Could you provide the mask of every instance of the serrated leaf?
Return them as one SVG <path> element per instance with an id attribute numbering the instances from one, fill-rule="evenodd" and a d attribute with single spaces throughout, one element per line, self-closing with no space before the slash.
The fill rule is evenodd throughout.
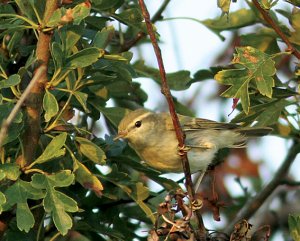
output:
<path id="1" fill-rule="evenodd" d="M 49 161 L 53 159 L 64 155 L 65 153 L 65 149 L 63 148 L 62 150 L 62 148 L 65 143 L 67 137 L 67 133 L 64 132 L 53 138 L 49 144 L 47 146 L 44 151 L 34 162 L 36 165 L 37 163 L 40 164 Z"/>
<path id="2" fill-rule="evenodd" d="M 86 67 L 94 63 L 105 54 L 104 50 L 94 47 L 89 47 L 91 48 L 86 48 L 74 54 L 67 59 L 67 66 L 71 68 L 76 68 L 80 67 L 81 68 Z"/>
<path id="3" fill-rule="evenodd" d="M 8 77 L 10 78 L 2 80 L 0 82 L 0 89 L 3 88 L 7 88 L 18 85 L 21 81 L 21 79 L 19 75 L 18 74 L 14 74 Z"/>
<path id="4" fill-rule="evenodd" d="M 257 87 L 257 89 L 261 94 L 271 98 L 274 85 L 274 80 L 272 76 L 276 73 L 275 63 L 270 56 L 252 47 L 241 47 L 236 49 L 237 53 L 234 57 L 232 62 L 241 68 L 235 69 L 223 70 L 218 72 L 215 76 L 215 78 L 219 83 L 231 86 L 220 95 L 229 98 L 237 98 L 241 99 L 242 106 L 245 113 L 249 113 L 250 102 L 249 93 L 248 91 L 250 82 L 254 82 Z"/>
<path id="5" fill-rule="evenodd" d="M 0 166 L 0 180 L 4 179 L 5 178 L 9 180 L 16 181 L 19 177 L 21 173 L 20 168 L 16 163 L 6 163 L 1 165 Z"/>
<path id="6" fill-rule="evenodd" d="M 288 221 L 289 231 L 291 235 L 291 236 L 295 241 L 300 240 L 300 216 L 290 215 L 289 214 Z"/>
<path id="7" fill-rule="evenodd" d="M 54 189 L 57 187 L 65 187 L 69 186 L 73 183 L 74 179 L 74 175 L 69 170 L 65 170 L 58 173 L 52 175 L 34 174 L 32 178 L 32 186 L 38 189 L 46 190 L 46 194 L 43 203 L 46 212 L 50 213 L 55 225 L 59 232 L 63 235 L 67 234 L 68 230 L 72 227 L 72 220 L 67 212 L 74 212 L 78 211 L 78 207 L 76 201 L 63 193 Z"/>
<path id="8" fill-rule="evenodd" d="M 27 201 L 27 199 L 31 199 L 36 200 L 40 199 L 44 197 L 44 193 L 42 191 L 31 186 L 31 183 L 20 180 L 19 180 L 11 186 L 5 191 L 5 195 L 7 200 L 3 207 L 4 210 L 8 210 L 11 206 L 17 205 L 16 215 L 17 219 L 17 225 L 20 230 L 24 230 L 25 232 L 29 232 L 29 231 L 34 225 L 35 221 L 33 215 L 30 210 Z"/>
<path id="9" fill-rule="evenodd" d="M 89 140 L 85 138 L 80 137 L 76 137 L 75 139 L 79 144 L 79 149 L 81 153 L 92 161 L 97 164 L 101 164 L 101 165 L 105 164 L 106 156 L 103 150 L 95 144 Z"/>
<path id="10" fill-rule="evenodd" d="M 99 179 L 92 173 L 91 173 L 87 167 L 78 161 L 77 162 L 77 168 L 75 172 L 75 177 L 77 182 L 78 182 L 85 188 L 92 190 L 96 195 L 100 197 L 102 194 L 103 186 Z"/>
<path id="11" fill-rule="evenodd" d="M 49 122 L 51 118 L 57 114 L 59 110 L 59 107 L 56 99 L 54 95 L 52 94 L 51 94 L 47 89 L 43 98 L 43 108 L 45 111 L 44 117 L 46 122 Z"/>
<path id="12" fill-rule="evenodd" d="M 89 113 L 90 112 L 88 108 L 87 107 L 87 101 L 88 95 L 85 93 L 79 91 L 75 91 L 77 92 L 74 92 L 74 95 L 77 100 L 83 108 L 86 113 Z"/>

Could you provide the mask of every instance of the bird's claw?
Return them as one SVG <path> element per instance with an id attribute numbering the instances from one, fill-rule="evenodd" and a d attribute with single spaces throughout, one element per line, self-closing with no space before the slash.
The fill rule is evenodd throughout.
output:
<path id="1" fill-rule="evenodd" d="M 186 153 L 192 148 L 184 145 L 183 146 L 179 146 L 178 149 L 178 155 L 182 156 L 186 154 Z"/>
<path id="2" fill-rule="evenodd" d="M 193 200 L 191 204 L 192 204 L 192 209 L 193 211 L 200 210 L 203 206 L 203 201 L 200 199 L 197 199 Z"/>

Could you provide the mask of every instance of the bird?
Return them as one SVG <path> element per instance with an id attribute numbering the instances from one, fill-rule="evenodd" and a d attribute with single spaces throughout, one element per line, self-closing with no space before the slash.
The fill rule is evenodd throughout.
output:
<path id="1" fill-rule="evenodd" d="M 122 118 L 118 126 L 118 133 L 114 140 L 123 139 L 128 140 L 129 144 L 137 153 L 144 162 L 149 166 L 164 173 L 182 173 L 183 169 L 181 159 L 179 152 L 178 142 L 172 120 L 171 116 L 168 112 L 156 113 L 146 109 L 142 108 L 130 112 Z M 206 119 L 190 117 L 178 114 L 180 125 L 185 136 L 185 144 L 184 148 L 187 152 L 191 173 L 201 172 L 205 173 L 208 167 L 212 162 L 219 149 L 226 148 L 242 148 L 246 146 L 246 142 L 249 137 L 263 136 L 269 134 L 273 129 L 269 127 L 244 127 L 240 125 L 232 123 L 226 123 L 218 122 Z"/>

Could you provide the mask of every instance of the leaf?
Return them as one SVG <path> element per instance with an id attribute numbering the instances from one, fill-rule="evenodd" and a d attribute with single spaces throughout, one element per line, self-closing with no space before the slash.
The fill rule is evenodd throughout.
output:
<path id="1" fill-rule="evenodd" d="M 125 23 L 129 25 L 137 24 L 138 23 L 143 21 L 144 19 L 142 14 L 139 8 L 130 8 L 132 9 L 127 9 L 123 11 L 119 14 L 117 14 L 118 17 L 120 21 Z"/>
<path id="2" fill-rule="evenodd" d="M 229 13 L 228 16 L 219 17 L 215 19 L 208 19 L 200 22 L 203 24 L 208 28 L 218 35 L 221 39 L 225 39 L 220 33 L 223 31 L 227 30 L 236 29 L 243 27 L 252 25 L 256 23 L 257 22 L 257 18 L 255 14 L 252 10 L 248 9 L 241 9 L 234 12 Z"/>
<path id="3" fill-rule="evenodd" d="M 5 191 L 5 195 L 7 200 L 3 207 L 4 210 L 8 210 L 11 206 L 17 205 L 16 213 L 17 221 L 17 225 L 20 230 L 24 230 L 25 232 L 29 232 L 29 231 L 34 225 L 35 221 L 33 215 L 30 210 L 27 201 L 27 199 L 31 199 L 36 200 L 40 199 L 44 197 L 44 193 L 42 191 L 31 186 L 31 183 L 20 180 L 19 180 L 11 186 Z"/>
<path id="4" fill-rule="evenodd" d="M 292 12 L 292 14 L 288 21 L 290 21 L 292 26 L 295 31 L 290 31 L 290 35 L 289 40 L 293 43 L 299 45 L 300 45 L 300 33 L 299 35 L 300 29 L 300 10 L 298 8 L 294 8 Z"/>
<path id="5" fill-rule="evenodd" d="M 190 87 L 191 81 L 190 72 L 186 70 L 182 70 L 173 73 L 169 73 L 166 75 L 167 79 L 170 89 L 175 90 L 184 90 Z M 143 61 L 139 61 L 134 64 L 134 67 L 137 73 L 140 77 L 146 77 L 154 79 L 157 83 L 161 84 L 161 80 L 159 72 L 159 70 L 151 67 L 146 66 Z"/>
<path id="6" fill-rule="evenodd" d="M 75 172 L 75 175 L 76 181 L 80 183 L 83 187 L 91 190 L 99 197 L 103 196 L 102 195 L 103 186 L 99 179 L 92 173 L 91 173 L 87 167 L 78 161 L 77 160 L 77 165 L 78 167 Z"/>
<path id="7" fill-rule="evenodd" d="M 73 183 L 74 179 L 74 175 L 69 170 L 65 170 L 58 173 L 52 175 L 34 174 L 32 177 L 32 186 L 35 188 L 40 189 L 47 192 L 43 200 L 43 204 L 46 212 L 51 214 L 53 220 L 55 225 L 59 232 L 63 235 L 67 234 L 68 230 L 70 230 L 72 226 L 72 219 L 67 212 L 78 212 L 78 207 L 76 201 L 65 194 L 55 189 L 57 187 L 68 187 Z"/>
<path id="8" fill-rule="evenodd" d="M 47 146 L 44 151 L 34 162 L 35 164 L 39 164 L 44 163 L 58 157 L 65 155 L 65 150 L 66 149 L 62 148 L 65 143 L 67 137 L 67 133 L 63 132 L 52 139 L 50 143 Z"/>
<path id="9" fill-rule="evenodd" d="M 93 103 L 92 103 L 94 107 L 102 113 L 115 127 L 118 127 L 119 123 L 124 116 L 131 110 L 119 107 L 102 107 Z"/>
<path id="10" fill-rule="evenodd" d="M 55 10 L 47 23 L 47 27 L 55 27 L 59 25 L 61 21 L 62 15 L 62 10 L 63 9 L 59 8 Z"/>
<path id="11" fill-rule="evenodd" d="M 281 113 L 288 104 L 289 106 L 289 102 L 284 99 L 280 99 L 282 100 L 277 100 L 269 102 L 270 103 L 260 104 L 249 108 L 249 113 L 247 114 L 243 112 L 240 113 L 231 121 L 235 123 L 242 122 L 243 122 L 247 124 L 251 124 L 256 121 L 255 126 L 269 126 L 277 123 L 279 117 Z"/>
<path id="12" fill-rule="evenodd" d="M 3 206 L 2 208 L 3 204 L 7 203 L 6 202 L 6 198 L 4 194 L 0 191 L 0 214 L 1 214 L 3 210 Z"/>
<path id="13" fill-rule="evenodd" d="M 80 67 L 81 68 L 86 67 L 94 63 L 100 58 L 104 55 L 104 50 L 94 47 L 89 47 L 91 48 L 86 48 L 74 54 L 68 58 L 67 59 L 67 66 L 73 69 Z"/>
<path id="14" fill-rule="evenodd" d="M 296 240 L 300 240 L 300 216 L 290 215 L 289 214 L 288 221 L 289 231 L 293 240 L 298 241 Z"/>
<path id="15" fill-rule="evenodd" d="M 54 42 L 52 43 L 51 52 L 54 62 L 56 71 L 59 69 L 61 69 L 63 65 L 63 57 L 64 59 L 63 53 L 61 47 L 61 45 L 56 42 Z"/>
<path id="16" fill-rule="evenodd" d="M 19 177 L 21 173 L 19 165 L 18 165 L 15 163 L 5 163 L 1 165 L 0 166 L 0 180 L 3 180 L 5 178 L 12 181 L 16 181 Z"/>
<path id="17" fill-rule="evenodd" d="M 105 49 L 108 44 L 111 40 L 115 32 L 115 30 L 113 26 L 109 26 L 102 29 L 102 30 L 97 32 L 93 40 L 93 46 L 98 48 Z"/>
<path id="18" fill-rule="evenodd" d="M 77 91 L 73 93 L 75 94 L 74 95 L 75 97 L 83 108 L 86 113 L 89 113 L 90 112 L 88 108 L 87 107 L 87 101 L 88 95 L 85 93 L 78 91 Z"/>
<path id="19" fill-rule="evenodd" d="M 98 164 L 102 165 L 105 164 L 106 156 L 103 150 L 95 144 L 89 140 L 85 138 L 80 137 L 76 137 L 75 139 L 79 144 L 79 149 L 81 153 L 95 163 Z"/>
<path id="20" fill-rule="evenodd" d="M 259 92 L 264 95 L 270 98 L 272 97 L 272 88 L 275 86 L 273 76 L 276 71 L 275 67 L 275 63 L 272 59 L 272 57 L 258 50 L 248 46 L 249 47 L 244 47 L 236 48 L 237 54 L 235 54 L 232 63 L 236 64 L 241 67 L 237 69 L 222 70 L 215 75 L 215 79 L 220 83 L 226 85 L 231 85 L 228 89 L 221 94 L 221 96 L 229 98 L 237 98 L 241 99 L 242 107 L 246 114 L 249 112 L 250 104 L 249 92 L 248 91 L 250 82 L 255 83 Z"/>
<path id="21" fill-rule="evenodd" d="M 3 88 L 7 88 L 18 85 L 21 81 L 21 79 L 19 75 L 18 74 L 14 74 L 8 77 L 10 78 L 7 79 L 3 79 L 5 80 L 0 81 L 0 89 Z"/>
<path id="22" fill-rule="evenodd" d="M 44 117 L 46 122 L 49 122 L 51 118 L 57 114 L 59 110 L 59 107 L 56 99 L 54 95 L 52 94 L 51 94 L 47 89 L 43 98 L 43 108 L 45 111 Z"/>
<path id="23" fill-rule="evenodd" d="M 73 8 L 73 22 L 75 25 L 79 25 L 83 19 L 84 19 L 90 15 L 90 11 L 91 7 L 90 8 L 90 3 L 86 2 L 82 2 L 84 3 L 78 4 Z"/>

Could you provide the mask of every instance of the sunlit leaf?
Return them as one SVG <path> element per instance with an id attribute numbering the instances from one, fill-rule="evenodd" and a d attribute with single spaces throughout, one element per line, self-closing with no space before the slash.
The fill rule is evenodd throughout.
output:
<path id="1" fill-rule="evenodd" d="M 241 47 L 236 49 L 237 53 L 234 57 L 232 63 L 236 64 L 240 68 L 219 71 L 215 76 L 215 79 L 220 83 L 226 85 L 231 85 L 228 89 L 222 93 L 222 96 L 229 98 L 237 98 L 241 99 L 242 106 L 245 113 L 249 112 L 250 103 L 249 92 L 250 82 L 256 85 L 258 90 L 261 94 L 266 96 L 270 98 L 272 97 L 272 89 L 274 86 L 274 81 L 273 76 L 276 71 L 275 67 L 275 63 L 272 59 L 272 57 L 258 50 L 251 47 Z"/>
<path id="2" fill-rule="evenodd" d="M 300 240 L 300 216 L 293 215 L 289 215 L 288 220 L 288 224 L 290 233 L 292 238 L 296 241 L 296 240 Z"/>
<path id="3" fill-rule="evenodd" d="M 78 167 L 75 172 L 75 177 L 77 182 L 78 182 L 85 188 L 92 190 L 97 196 L 101 197 L 103 188 L 103 186 L 99 179 L 94 175 L 90 171 L 87 167 L 78 161 L 77 163 Z"/>
<path id="4" fill-rule="evenodd" d="M 34 163 L 38 163 L 40 164 L 46 162 L 64 155 L 65 154 L 65 150 L 66 149 L 62 148 L 65 143 L 67 137 L 67 133 L 64 132 L 60 134 L 52 139 L 51 141 L 47 146 L 42 154 L 36 159 Z"/>
<path id="5" fill-rule="evenodd" d="M 74 54 L 70 57 L 67 59 L 68 67 L 73 68 L 81 67 L 82 68 L 91 65 L 104 55 L 104 50 L 94 47 L 89 47 L 91 48 L 86 48 Z"/>
<path id="6" fill-rule="evenodd" d="M 5 163 L 0 165 L 0 180 L 1 180 L 5 178 L 9 180 L 16 181 L 19 177 L 21 173 L 20 168 L 16 163 Z"/>
<path id="7" fill-rule="evenodd" d="M 82 154 L 97 164 L 101 164 L 102 166 L 105 162 L 106 158 L 104 151 L 99 147 L 91 141 L 85 138 L 80 137 L 76 137 L 75 140 L 77 141 L 79 145 L 79 149 Z"/>
<path id="8" fill-rule="evenodd" d="M 9 77 L 8 79 L 4 79 L 0 81 L 0 89 L 3 88 L 7 88 L 18 85 L 21 81 L 21 79 L 19 75 L 18 74 L 14 74 L 10 76 Z"/>
<path id="9" fill-rule="evenodd" d="M 45 111 L 44 117 L 46 122 L 49 122 L 51 118 L 57 114 L 59 110 L 59 107 L 56 99 L 54 95 L 52 94 L 51 94 L 47 89 L 43 98 L 43 108 Z"/>

